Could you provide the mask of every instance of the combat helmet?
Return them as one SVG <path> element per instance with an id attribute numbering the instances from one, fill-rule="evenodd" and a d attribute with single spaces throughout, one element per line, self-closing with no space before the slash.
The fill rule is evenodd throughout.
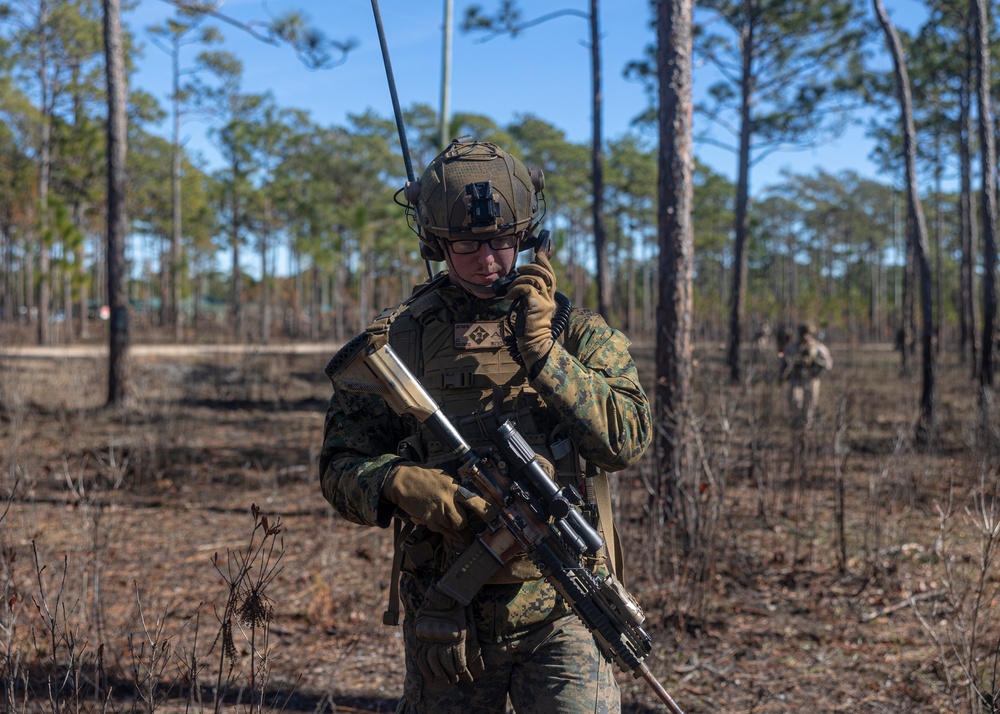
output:
<path id="1" fill-rule="evenodd" d="M 408 204 L 408 216 L 421 241 L 421 257 L 427 260 L 444 261 L 442 240 L 483 239 L 512 234 L 520 234 L 522 250 L 534 246 L 534 231 L 545 212 L 539 207 L 545 177 L 540 169 L 529 171 L 521 161 L 492 143 L 475 141 L 472 137 L 459 137 L 432 160 L 418 180 L 406 184 L 402 192 Z"/>

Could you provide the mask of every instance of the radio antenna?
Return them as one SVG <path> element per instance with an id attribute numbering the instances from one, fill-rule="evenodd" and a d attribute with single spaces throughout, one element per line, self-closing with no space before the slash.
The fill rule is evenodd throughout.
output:
<path id="1" fill-rule="evenodd" d="M 388 47 L 378 4 L 378 0 L 371 0 L 371 4 L 378 34 L 384 66 L 392 103 L 395 121 L 408 182 L 413 182 L 415 178 L 406 137 L 404 125 L 390 59 Z M 429 277 L 433 277 L 433 272 L 429 260 L 425 260 L 425 264 Z"/>

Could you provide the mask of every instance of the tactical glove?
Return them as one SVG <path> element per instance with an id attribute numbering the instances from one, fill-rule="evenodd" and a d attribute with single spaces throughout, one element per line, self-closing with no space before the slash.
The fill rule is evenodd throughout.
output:
<path id="1" fill-rule="evenodd" d="M 552 321 L 556 308 L 555 296 L 556 288 L 556 279 L 551 265 L 545 253 L 541 251 L 535 255 L 534 261 L 518 269 L 517 276 L 506 295 L 512 300 L 520 302 L 514 332 L 517 347 L 529 375 L 537 373 L 535 366 L 548 355 L 554 343 L 552 335 Z"/>
<path id="2" fill-rule="evenodd" d="M 470 682 L 483 673 L 484 667 L 480 649 L 474 626 L 470 626 L 467 620 L 465 607 L 439 592 L 433 585 L 427 592 L 423 603 L 417 612 L 415 620 L 416 646 L 415 651 L 418 667 L 426 682 L 433 684 L 456 683 L 460 681 Z"/>
<path id="3" fill-rule="evenodd" d="M 488 509 L 485 500 L 466 491 L 460 494 L 458 482 L 442 470 L 425 468 L 402 461 L 389 476 L 382 488 L 382 497 L 400 508 L 416 522 L 453 540 L 462 541 L 460 533 L 468 524 L 467 514 L 472 513 L 485 519 Z"/>

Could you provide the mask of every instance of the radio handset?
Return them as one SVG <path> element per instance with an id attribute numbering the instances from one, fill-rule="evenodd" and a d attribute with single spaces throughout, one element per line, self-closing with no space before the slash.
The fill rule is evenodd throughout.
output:
<path id="1" fill-rule="evenodd" d="M 543 229 L 537 236 L 529 235 L 525 240 L 523 247 L 533 249 L 533 254 L 536 255 L 543 251 L 547 257 L 551 257 L 553 250 L 553 242 L 551 238 L 549 230 Z M 517 273 L 516 269 L 512 269 L 506 276 L 495 281 L 492 285 L 493 294 L 497 297 L 504 297 L 508 291 L 511 285 L 517 277 Z"/>

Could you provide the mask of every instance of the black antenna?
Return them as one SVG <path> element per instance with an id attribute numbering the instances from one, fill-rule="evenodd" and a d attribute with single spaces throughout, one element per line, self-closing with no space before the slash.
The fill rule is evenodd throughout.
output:
<path id="1" fill-rule="evenodd" d="M 407 180 L 412 183 L 415 178 L 405 133 L 405 129 L 392 70 L 389 53 L 377 0 L 371 0 L 372 7 L 380 44 L 388 84 L 402 153 L 405 167 Z M 429 278 L 434 276 L 429 260 L 424 259 Z"/>

